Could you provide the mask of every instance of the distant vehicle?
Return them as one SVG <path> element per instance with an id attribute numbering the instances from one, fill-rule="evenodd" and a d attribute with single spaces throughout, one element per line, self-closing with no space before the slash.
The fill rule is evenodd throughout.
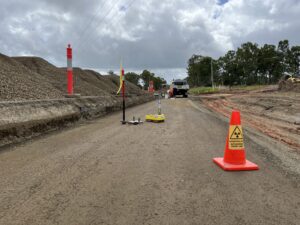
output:
<path id="1" fill-rule="evenodd" d="M 189 86 L 186 80 L 176 79 L 178 80 L 175 80 L 171 83 L 170 88 L 168 91 L 169 97 L 176 97 L 177 95 L 181 95 L 186 98 L 188 95 Z"/>

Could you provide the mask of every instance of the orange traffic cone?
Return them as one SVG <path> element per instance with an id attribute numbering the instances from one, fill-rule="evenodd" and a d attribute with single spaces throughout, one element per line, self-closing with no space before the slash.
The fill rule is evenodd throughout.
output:
<path id="1" fill-rule="evenodd" d="M 229 131 L 226 141 L 225 151 L 224 156 L 224 158 L 214 158 L 213 161 L 223 169 L 226 170 L 257 170 L 259 169 L 257 165 L 247 160 L 246 159 L 244 146 L 243 135 L 240 117 L 240 112 L 238 111 L 233 111 L 231 117 Z"/>

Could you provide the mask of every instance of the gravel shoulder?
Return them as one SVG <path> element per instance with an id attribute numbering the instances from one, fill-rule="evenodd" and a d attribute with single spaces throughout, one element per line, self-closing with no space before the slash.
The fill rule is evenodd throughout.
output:
<path id="1" fill-rule="evenodd" d="M 272 147 L 260 134 L 256 142 L 254 135 L 247 131 L 245 143 L 248 159 L 260 165 L 260 171 L 244 172 L 225 172 L 211 162 L 213 157 L 222 156 L 228 127 L 228 122 L 205 108 L 199 102 L 192 104 L 187 98 L 162 101 L 163 111 L 167 117 L 166 123 L 146 123 L 140 126 L 120 126 L 120 113 L 116 113 L 89 123 L 16 146 L 0 152 L 0 225 L 21 224 L 129 224 L 133 225 L 150 224 L 179 224 L 298 224 L 300 219 L 300 204 L 299 175 L 288 171 L 269 154 L 263 154 Z M 142 117 L 146 114 L 155 112 L 155 102 L 130 108 L 127 112 L 128 117 Z"/>

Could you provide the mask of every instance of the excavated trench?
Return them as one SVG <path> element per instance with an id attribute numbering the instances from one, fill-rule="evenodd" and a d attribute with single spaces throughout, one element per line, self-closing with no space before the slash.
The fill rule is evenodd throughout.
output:
<path id="1" fill-rule="evenodd" d="M 122 105 L 121 99 L 117 97 L 103 96 L 91 96 L 93 97 L 71 98 L 48 100 L 33 100 L 5 102 L 0 102 L 0 112 L 1 116 L 0 123 L 0 147 L 21 142 L 48 132 L 61 129 L 72 125 L 79 121 L 94 119 L 116 111 L 121 110 Z M 150 101 L 154 99 L 152 95 L 145 95 L 126 97 L 126 107 L 130 107 Z"/>

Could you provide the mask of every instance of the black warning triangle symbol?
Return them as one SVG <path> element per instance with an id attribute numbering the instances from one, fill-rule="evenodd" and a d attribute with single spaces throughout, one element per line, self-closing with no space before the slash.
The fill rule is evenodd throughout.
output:
<path id="1" fill-rule="evenodd" d="M 230 139 L 243 139 L 243 137 L 242 132 L 238 126 L 236 126 L 231 134 Z"/>

